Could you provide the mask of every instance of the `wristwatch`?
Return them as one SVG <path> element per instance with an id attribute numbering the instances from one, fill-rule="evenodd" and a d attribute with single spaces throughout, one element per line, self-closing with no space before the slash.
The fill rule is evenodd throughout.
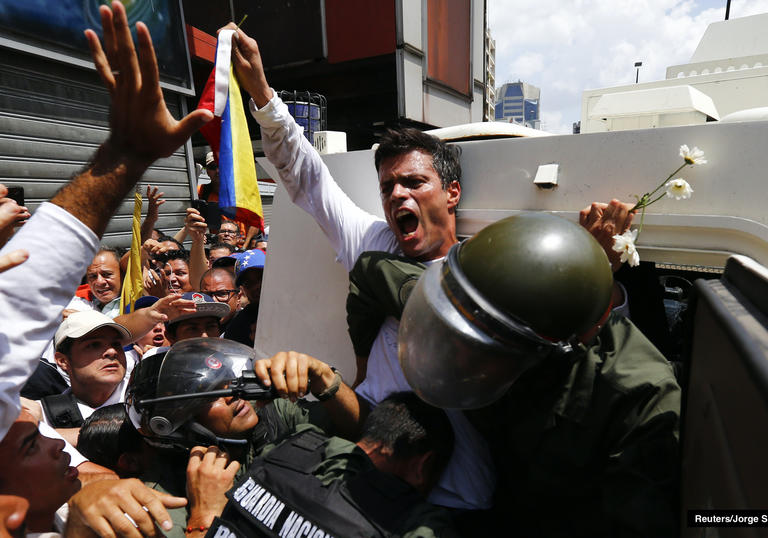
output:
<path id="1" fill-rule="evenodd" d="M 338 391 L 340 387 L 342 381 L 342 377 L 336 368 L 332 367 L 331 366 L 331 370 L 335 373 L 335 377 L 333 381 L 330 386 L 320 393 L 315 396 L 318 401 L 322 402 L 330 399 L 334 397 Z"/>

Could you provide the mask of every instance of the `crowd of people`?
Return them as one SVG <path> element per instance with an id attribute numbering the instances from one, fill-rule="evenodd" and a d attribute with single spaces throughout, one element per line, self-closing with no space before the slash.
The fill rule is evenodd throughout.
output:
<path id="1" fill-rule="evenodd" d="M 311 349 L 257 359 L 253 350 L 262 278 L 267 256 L 266 237 L 234 221 L 208 222 L 199 209 L 187 208 L 184 226 L 173 238 L 154 228 L 164 199 L 158 188 L 147 186 L 148 211 L 142 226 L 141 266 L 145 294 L 124 314 L 120 302 L 128 254 L 98 244 L 113 213 L 155 160 L 169 155 L 212 116 L 200 109 L 177 121 L 165 107 L 148 29 L 137 23 L 137 55 L 122 4 L 100 7 L 104 37 L 86 31 L 96 69 L 112 98 L 109 135 L 86 168 L 32 215 L 0 192 L 0 318 L 0 529 L 12 533 L 59 533 L 65 536 L 477 536 L 676 536 L 680 389 L 670 363 L 632 323 L 627 291 L 612 275 L 620 266 L 611 238 L 629 228 L 633 215 L 629 203 L 595 203 L 581 212 L 580 226 L 549 215 L 525 214 L 498 222 L 462 243 L 456 236 L 456 210 L 462 194 L 459 149 L 410 127 L 389 130 L 374 155 L 385 220 L 366 213 L 346 196 L 267 81 L 256 41 L 237 28 L 232 62 L 261 132 L 263 147 L 292 201 L 316 219 L 350 276 L 347 323 L 357 359 L 356 379 L 347 384 L 332 365 L 313 357 Z M 211 181 L 197 193 L 210 204 L 217 200 L 216 161 L 211 154 L 204 162 Z"/>

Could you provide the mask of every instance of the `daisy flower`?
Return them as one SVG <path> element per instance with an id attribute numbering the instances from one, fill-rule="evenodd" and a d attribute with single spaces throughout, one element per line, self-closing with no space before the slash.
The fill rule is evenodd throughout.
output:
<path id="1" fill-rule="evenodd" d="M 688 199 L 692 197 L 693 190 L 688 182 L 681 178 L 669 180 L 665 185 L 666 191 L 666 197 L 673 198 L 676 200 Z"/>
<path id="2" fill-rule="evenodd" d="M 621 253 L 620 261 L 623 263 L 626 262 L 632 267 L 639 265 L 639 255 L 636 249 L 635 242 L 638 232 L 635 228 L 635 230 L 627 230 L 622 235 L 613 235 L 614 243 L 612 249 L 617 252 Z"/>
<path id="3" fill-rule="evenodd" d="M 708 162 L 705 158 L 704 152 L 697 147 L 693 147 L 690 151 L 687 145 L 684 144 L 680 146 L 680 156 L 684 159 L 685 163 L 689 165 L 701 164 L 705 164 Z"/>

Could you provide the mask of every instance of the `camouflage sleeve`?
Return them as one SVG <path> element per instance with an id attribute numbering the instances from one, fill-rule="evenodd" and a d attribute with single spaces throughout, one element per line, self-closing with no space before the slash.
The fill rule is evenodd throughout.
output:
<path id="1" fill-rule="evenodd" d="M 408 297 L 418 279 L 426 268 L 424 264 L 399 256 L 384 252 L 365 252 L 358 259 L 349 275 L 350 287 L 346 305 L 348 329 L 356 355 L 367 356 L 385 318 L 390 315 L 399 319 Z"/>

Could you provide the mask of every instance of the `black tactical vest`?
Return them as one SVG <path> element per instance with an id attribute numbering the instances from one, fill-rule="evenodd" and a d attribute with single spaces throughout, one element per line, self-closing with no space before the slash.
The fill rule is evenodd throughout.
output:
<path id="1" fill-rule="evenodd" d="M 229 500 L 220 518 L 216 519 L 206 535 L 207 538 L 268 537 L 296 537 L 319 538 L 344 537 L 383 537 L 396 536 L 397 527 L 411 508 L 423 502 L 416 491 L 406 484 L 373 468 L 347 480 L 338 480 L 326 487 L 311 472 L 322 462 L 328 438 L 315 431 L 305 430 L 292 436 L 262 458 L 253 461 L 246 476 L 242 477 L 227 494 Z M 390 483 L 395 487 L 382 489 L 381 485 Z"/>

